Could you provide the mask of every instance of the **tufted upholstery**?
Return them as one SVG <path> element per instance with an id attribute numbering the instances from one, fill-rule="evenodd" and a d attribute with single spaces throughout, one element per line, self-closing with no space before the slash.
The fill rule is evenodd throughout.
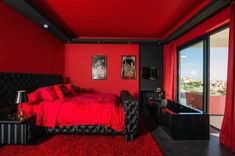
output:
<path id="1" fill-rule="evenodd" d="M 54 128 L 46 128 L 46 130 L 48 133 L 52 133 L 56 134 L 60 133 L 65 134 L 104 134 L 111 135 L 118 134 L 118 132 L 117 132 L 112 129 L 105 126 L 97 125 L 86 125 L 82 126 L 62 126 L 58 127 L 58 126 Z"/>
<path id="2" fill-rule="evenodd" d="M 42 86 L 46 86 L 61 83 L 63 83 L 63 77 L 59 75 L 55 75 L 37 74 L 33 74 L 13 73 L 8 73 L 0 72 L 0 108 L 7 107 L 5 106 L 13 105 L 15 101 L 16 93 L 17 90 L 26 90 L 27 92 L 31 92 Z"/>
<path id="3" fill-rule="evenodd" d="M 27 92 L 31 92 L 42 86 L 46 86 L 50 85 L 63 83 L 63 77 L 59 75 L 32 74 L 10 73 L 4 73 L 0 72 L 0 109 L 2 108 L 9 107 L 9 105 L 13 105 L 15 100 L 17 90 L 26 90 Z M 137 131 L 138 121 L 138 101 L 134 99 L 128 91 L 121 91 L 120 95 L 121 101 L 124 107 L 125 115 L 125 127 L 124 131 L 120 133 L 110 128 L 104 126 L 98 125 L 76 126 L 66 126 L 51 128 L 46 128 L 46 131 L 49 133 L 84 134 L 107 134 L 109 135 L 120 134 L 124 135 L 127 141 L 133 140 L 136 135 Z"/>
<path id="4" fill-rule="evenodd" d="M 139 114 L 138 109 L 138 101 L 131 96 L 131 94 L 127 91 L 121 91 L 120 95 L 121 101 L 124 107 L 125 115 L 125 128 L 124 133 L 126 140 L 134 140 L 135 135 L 136 137 L 138 126 L 138 118 Z"/>
<path id="5" fill-rule="evenodd" d="M 46 128 L 46 130 L 48 133 L 52 133 L 59 134 L 57 133 L 70 134 L 104 134 L 109 135 L 120 134 L 124 135 L 126 140 L 129 141 L 135 140 L 134 139 L 137 133 L 138 123 L 138 101 L 134 99 L 128 91 L 121 91 L 120 97 L 121 99 L 121 101 L 124 107 L 125 115 L 125 128 L 123 132 L 117 132 L 114 130 L 110 128 L 103 126 L 99 125 L 95 125 L 75 126 L 64 126 L 52 128 Z"/>

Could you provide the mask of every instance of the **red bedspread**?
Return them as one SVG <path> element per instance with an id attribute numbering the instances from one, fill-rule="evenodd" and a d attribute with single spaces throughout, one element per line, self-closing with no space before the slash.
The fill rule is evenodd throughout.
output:
<path id="1" fill-rule="evenodd" d="M 114 95 L 110 94 L 85 93 L 84 93 L 71 97 L 66 97 L 63 102 L 59 101 L 58 99 L 50 102 L 48 101 L 44 101 L 39 104 L 37 111 L 37 125 L 41 126 L 50 127 L 55 127 L 56 125 L 60 126 L 79 125 L 103 125 L 111 128 L 117 131 L 123 131 L 124 127 L 125 120 L 123 108 L 119 101 Z"/>

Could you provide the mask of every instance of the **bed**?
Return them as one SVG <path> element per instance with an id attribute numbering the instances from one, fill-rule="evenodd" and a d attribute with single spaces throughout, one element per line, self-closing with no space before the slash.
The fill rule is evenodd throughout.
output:
<path id="1" fill-rule="evenodd" d="M 72 123 L 66 124 L 56 124 L 58 123 L 59 120 L 53 121 L 56 125 L 44 126 L 47 133 L 54 134 L 97 134 L 120 135 L 124 135 L 125 139 L 128 141 L 134 140 L 136 136 L 137 132 L 138 120 L 138 101 L 134 99 L 128 91 L 120 91 L 120 97 L 113 99 L 119 107 L 117 106 L 119 114 L 117 118 L 121 116 L 120 120 L 123 120 L 123 124 L 117 125 L 116 128 L 114 123 L 112 126 L 103 124 L 99 124 L 99 122 L 88 124 L 89 123 L 83 124 L 79 123 L 80 121 L 76 124 L 77 121 Z M 0 98 L 3 99 L 0 108 L 8 107 L 14 105 L 14 101 L 15 95 L 17 90 L 22 89 L 29 91 L 27 92 L 32 92 L 43 86 L 52 86 L 56 84 L 60 84 L 63 83 L 63 77 L 59 75 L 54 75 L 32 74 L 7 73 L 6 73 L 0 73 L 0 84 L 1 88 L 3 88 L 0 92 Z M 59 101 L 57 101 L 62 107 L 64 103 L 69 104 L 66 101 L 73 100 L 73 104 L 82 100 L 75 96 L 76 97 L 70 97 L 70 99 L 65 99 L 65 102 Z M 86 96 L 95 96 L 95 93 L 79 93 L 79 97 Z M 49 105 L 44 103 L 40 103 L 34 104 L 35 107 L 42 106 L 47 106 Z M 64 111 L 64 115 L 69 112 Z M 109 106 L 108 107 L 103 111 L 107 111 Z M 84 102 L 83 106 L 86 106 Z M 107 96 L 106 94 L 102 96 Z M 62 121 L 66 119 L 61 119 Z M 66 122 L 70 121 L 68 119 Z M 85 101 L 83 98 L 83 102 Z M 118 102 L 116 101 L 118 98 Z M 72 105 L 69 107 L 73 107 Z M 50 110 L 50 108 L 47 109 Z"/>

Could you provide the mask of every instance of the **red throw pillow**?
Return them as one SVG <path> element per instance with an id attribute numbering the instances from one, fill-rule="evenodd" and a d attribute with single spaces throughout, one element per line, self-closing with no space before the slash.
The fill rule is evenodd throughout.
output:
<path id="1" fill-rule="evenodd" d="M 40 94 L 39 90 L 37 90 L 31 93 L 27 94 L 29 102 L 27 103 L 33 103 L 37 102 L 41 100 L 40 98 Z"/>
<path id="2" fill-rule="evenodd" d="M 61 90 L 64 95 L 65 96 L 66 96 L 70 95 L 69 91 L 66 89 L 64 85 L 59 85 L 59 86 Z"/>
<path id="3" fill-rule="evenodd" d="M 60 86 L 62 85 L 54 85 L 54 89 L 59 99 L 59 100 L 63 101 L 64 100 L 64 96 L 65 96 L 62 90 L 61 91 L 61 87 Z"/>
<path id="4" fill-rule="evenodd" d="M 40 96 L 42 100 L 48 101 L 52 101 L 57 98 L 57 95 L 52 87 L 43 87 L 39 89 L 40 92 Z"/>
<path id="5" fill-rule="evenodd" d="M 72 84 L 68 84 L 64 85 L 65 87 L 71 95 L 76 95 L 76 93 L 74 89 Z"/>

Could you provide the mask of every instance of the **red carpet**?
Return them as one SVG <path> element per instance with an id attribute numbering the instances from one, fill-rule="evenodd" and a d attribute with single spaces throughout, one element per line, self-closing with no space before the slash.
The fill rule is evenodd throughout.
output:
<path id="1" fill-rule="evenodd" d="M 37 155 L 44 156 L 48 156 L 46 155 L 54 156 L 52 155 L 63 156 L 77 155 L 80 156 L 100 156 L 98 155 L 107 156 L 161 156 L 163 155 L 160 150 L 158 146 L 155 142 L 151 134 L 145 130 L 145 132 L 142 132 L 136 140 L 132 142 L 126 142 L 123 136 L 104 136 L 100 135 L 98 136 L 74 135 L 58 135 L 51 137 L 44 141 L 39 144 L 33 145 L 8 145 L 0 148 L 0 156 L 39 156 Z"/>

